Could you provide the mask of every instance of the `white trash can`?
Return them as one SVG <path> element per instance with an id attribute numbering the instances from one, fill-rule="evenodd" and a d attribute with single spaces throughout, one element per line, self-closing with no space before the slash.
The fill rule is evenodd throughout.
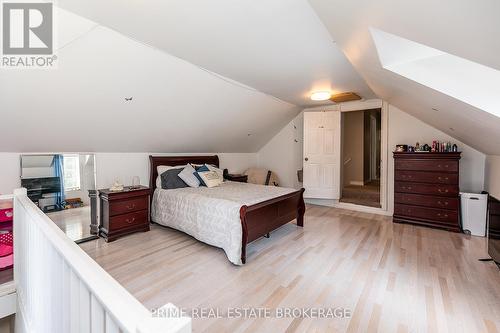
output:
<path id="1" fill-rule="evenodd" d="M 486 225 L 487 217 L 486 219 L 487 209 L 487 199 L 488 195 L 486 194 L 465 193 L 461 192 L 460 194 L 461 200 L 462 227 L 465 232 L 469 231 L 471 235 L 486 237 Z"/>

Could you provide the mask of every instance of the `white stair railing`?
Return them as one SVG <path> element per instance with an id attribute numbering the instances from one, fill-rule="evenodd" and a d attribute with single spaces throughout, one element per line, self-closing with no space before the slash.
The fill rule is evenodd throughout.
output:
<path id="1" fill-rule="evenodd" d="M 14 277 L 17 293 L 16 332 L 65 333 L 90 332 L 94 333 L 107 332 L 148 333 L 191 332 L 191 319 L 186 317 L 166 318 L 156 318 L 138 301 L 70 239 L 44 214 L 28 199 L 25 188 L 14 191 Z"/>

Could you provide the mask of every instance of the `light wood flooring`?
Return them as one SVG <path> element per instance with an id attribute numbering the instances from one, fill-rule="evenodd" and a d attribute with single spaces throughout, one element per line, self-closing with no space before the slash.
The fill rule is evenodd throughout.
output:
<path id="1" fill-rule="evenodd" d="M 193 319 L 194 332 L 464 332 L 500 332 L 500 272 L 492 262 L 480 262 L 476 259 L 487 257 L 486 239 L 432 229 L 392 223 L 388 217 L 318 206 L 307 206 L 304 229 L 289 223 L 271 234 L 271 239 L 262 238 L 250 245 L 247 265 L 240 267 L 230 264 L 222 250 L 208 246 L 180 232 L 156 226 L 149 232 L 131 235 L 108 244 L 100 240 L 81 244 L 82 248 L 148 308 L 158 307 L 170 302 L 181 308 L 215 307 L 224 310 L 230 307 L 266 307 L 270 308 L 303 307 L 327 308 L 343 307 L 352 311 L 352 318 L 322 319 L 297 318 L 279 319 Z"/>
<path id="2" fill-rule="evenodd" d="M 48 213 L 47 215 L 71 240 L 76 241 L 92 236 L 90 232 L 91 215 L 90 214 L 90 206 L 83 207 L 75 208 Z"/>

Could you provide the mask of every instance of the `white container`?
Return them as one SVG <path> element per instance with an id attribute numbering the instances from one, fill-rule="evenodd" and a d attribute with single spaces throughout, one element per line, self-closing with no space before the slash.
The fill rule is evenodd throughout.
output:
<path id="1" fill-rule="evenodd" d="M 487 217 L 486 219 L 487 209 L 487 194 L 464 193 L 460 192 L 461 202 L 462 224 L 463 231 L 470 231 L 471 235 L 486 237 L 486 225 Z"/>

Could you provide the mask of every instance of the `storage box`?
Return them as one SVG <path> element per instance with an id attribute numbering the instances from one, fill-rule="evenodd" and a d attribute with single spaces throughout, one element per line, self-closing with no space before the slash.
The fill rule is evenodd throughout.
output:
<path id="1" fill-rule="evenodd" d="M 0 223 L 2 222 L 6 222 L 14 220 L 13 219 L 13 208 L 0 208 Z"/>

